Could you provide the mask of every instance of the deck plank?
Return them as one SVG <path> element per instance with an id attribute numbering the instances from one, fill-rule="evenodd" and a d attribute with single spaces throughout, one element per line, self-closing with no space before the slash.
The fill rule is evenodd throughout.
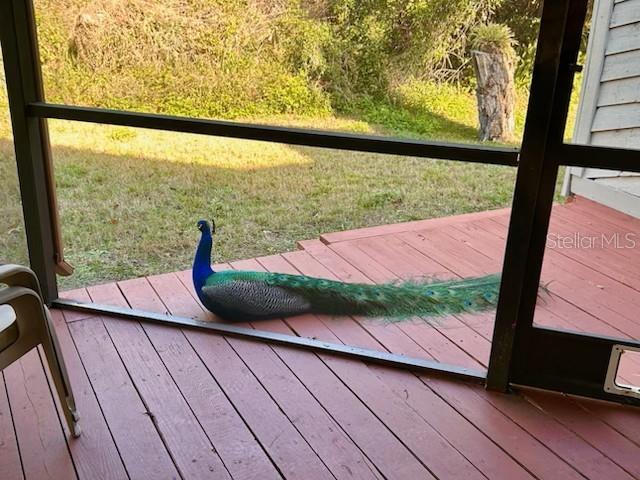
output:
<path id="1" fill-rule="evenodd" d="M 388 478 L 408 479 L 429 477 L 429 473 L 382 423 L 316 355 L 293 348 L 275 346 L 274 350 L 331 416 L 344 430 L 376 467 Z M 296 270 L 280 256 L 260 258 L 267 268 L 273 260 L 281 262 L 274 270 L 285 271 L 288 266 L 289 271 Z M 291 334 L 293 332 L 284 322 L 270 322 L 262 327 L 281 333 Z M 293 324 L 308 321 L 315 321 L 309 316 L 301 316 L 290 319 Z"/>
<path id="2" fill-rule="evenodd" d="M 28 353 L 5 369 L 4 373 L 9 400 L 12 406 L 12 411 L 25 477 L 31 479 L 73 479 L 77 478 L 65 437 L 37 349 L 33 349 Z"/>
<path id="3" fill-rule="evenodd" d="M 640 231 L 640 220 L 616 210 L 605 206 L 583 197 L 575 197 L 572 202 L 565 206 L 583 213 L 594 219 L 598 218 L 598 222 L 604 222 L 616 226 L 625 231 Z"/>
<path id="4" fill-rule="evenodd" d="M 71 334 L 91 384 L 130 478 L 143 480 L 147 478 L 162 479 L 178 479 L 179 474 L 154 424 L 114 346 L 100 317 L 94 316 L 85 320 L 68 323 Z"/>
<path id="5" fill-rule="evenodd" d="M 79 478 L 89 480 L 98 478 L 106 480 L 110 479 L 119 480 L 127 477 L 127 473 L 115 443 L 80 359 L 61 311 L 54 309 L 51 313 L 53 323 L 64 357 L 78 412 L 81 418 L 80 425 L 82 432 L 80 437 L 69 442 L 69 448 L 77 470 Z"/>
<path id="6" fill-rule="evenodd" d="M 225 466 L 174 382 L 162 361 L 139 323 L 106 318 L 104 324 L 147 410 L 182 476 L 188 478 L 231 478 Z M 122 306 L 127 306 L 126 301 L 115 283 L 98 287 L 88 287 L 88 292 L 94 302 Z"/>
<path id="7" fill-rule="evenodd" d="M 426 228 L 437 228 L 455 223 L 463 223 L 482 218 L 487 218 L 507 213 L 509 209 L 497 209 L 458 215 L 454 216 L 433 218 L 429 219 L 376 226 L 346 231 L 327 233 L 320 236 L 320 240 L 325 244 L 329 244 L 379 236 L 390 235 L 408 231 L 420 230 Z"/>
<path id="8" fill-rule="evenodd" d="M 256 345 L 256 342 L 238 339 L 234 339 L 229 342 L 265 388 L 275 400 L 336 478 L 382 478 L 375 469 L 371 468 L 369 462 L 351 439 L 344 433 L 342 429 L 283 362 L 267 345 Z"/>
<path id="9" fill-rule="evenodd" d="M 610 426 L 640 447 L 640 414 L 637 407 L 633 407 L 606 402 L 579 398 L 575 397 L 573 399 L 577 405 L 609 425 Z"/>
<path id="10" fill-rule="evenodd" d="M 478 438 L 464 424 L 465 420 L 452 413 L 452 407 L 438 399 L 447 396 L 442 393 L 453 388 L 441 383 L 440 388 L 434 391 L 439 397 L 433 395 L 417 394 L 411 383 L 405 380 L 396 384 L 396 391 L 404 393 L 412 401 L 413 408 L 432 423 L 464 453 L 468 458 L 473 459 L 475 465 L 485 467 L 484 462 L 489 462 L 489 467 L 482 471 L 491 478 L 497 478 L 509 472 L 508 478 L 514 478 L 517 474 L 509 470 L 509 461 L 494 451 L 491 443 L 486 437 Z M 539 453 L 545 448 L 524 432 L 518 432 L 519 428 L 506 418 L 497 419 L 495 414 L 492 423 L 480 423 L 483 432 L 489 431 L 490 438 L 494 439 L 502 447 L 516 455 L 519 462 L 535 474 L 544 473 L 541 478 L 549 478 L 550 472 L 554 472 L 555 478 L 578 478 L 577 473 L 559 459 L 553 458 L 548 463 L 540 464 L 539 456 L 528 456 L 531 451 Z M 458 389 L 452 399 L 474 401 L 472 391 L 464 389 Z M 521 445 L 528 446 L 519 451 L 511 442 L 513 434 L 519 434 Z M 358 264 L 364 272 L 371 262 L 363 262 Z M 433 388 L 433 384 L 428 378 L 423 376 L 426 385 Z M 394 379 L 388 376 L 384 379 L 388 383 L 393 383 Z M 341 243 L 340 249 L 345 252 L 345 245 Z M 473 419 L 482 422 L 483 417 Z"/>
<path id="11" fill-rule="evenodd" d="M 372 242 L 372 247 L 377 248 L 386 253 L 385 257 L 380 259 L 383 265 L 394 272 L 400 279 L 410 279 L 416 275 L 416 271 L 439 279 L 446 279 L 455 278 L 453 272 L 440 263 L 427 256 L 423 253 L 412 247 L 400 238 L 395 238 L 393 242 L 388 243 L 388 250 L 384 249 L 378 242 Z M 468 324 L 461 320 L 462 315 L 454 315 L 441 318 L 433 319 L 433 327 L 476 362 L 484 367 L 488 364 L 490 345 L 489 341 L 478 333 Z M 393 252 L 401 249 L 404 251 L 405 257 L 411 266 L 407 268 L 404 263 L 396 263 Z M 427 327 L 419 325 L 413 325 L 413 331 Z"/>
<path id="12" fill-rule="evenodd" d="M 633 338 L 640 338 L 640 324 L 634 314 L 634 309 L 624 301 L 615 301 L 615 288 L 609 288 L 605 295 L 601 288 L 591 284 L 589 280 L 585 281 L 576 273 L 567 269 L 563 262 L 572 260 L 548 248 L 542 271 L 542 283 L 546 285 L 549 291 L 556 294 L 575 306 L 584 310 L 610 325 L 622 330 Z M 503 226 L 492 221 L 486 222 L 480 221 L 474 224 L 490 233 L 503 231 Z M 594 271 L 594 276 L 611 286 L 611 281 L 606 280 Z M 577 269 L 579 264 L 573 260 L 573 264 Z M 559 265 L 564 265 L 561 269 Z M 577 284 L 581 288 L 576 288 Z"/>
<path id="13" fill-rule="evenodd" d="M 231 403 L 189 343 L 181 329 L 142 323 L 143 328 L 196 417 L 199 423 L 215 448 L 232 477 L 247 479 L 266 479 L 281 478 L 277 470 Z M 172 273 L 153 277 L 148 280 L 143 278 L 119 282 L 119 287 L 131 307 L 161 313 L 167 311 L 157 292 L 167 297 L 171 294 L 177 279 Z"/>
<path id="14" fill-rule="evenodd" d="M 305 243 L 305 251 L 327 268 L 340 280 L 350 282 L 369 283 L 382 282 L 397 278 L 390 272 L 382 267 L 376 269 L 377 264 L 362 252 L 362 257 L 366 259 L 367 267 L 372 267 L 375 275 L 370 278 L 335 252 L 333 249 L 319 241 Z M 385 349 L 391 352 L 409 356 L 434 358 L 423 349 L 415 340 L 402 329 L 402 324 L 387 323 L 384 319 L 361 318 L 356 319 L 368 333 L 377 339 Z M 336 247 L 346 251 L 354 251 L 351 242 L 340 242 Z M 422 322 L 419 318 L 415 322 Z M 436 336 L 440 335 L 435 331 Z"/>
<path id="15" fill-rule="evenodd" d="M 554 280 L 547 284 L 548 291 L 557 296 L 570 306 L 562 305 L 563 309 L 577 310 L 581 309 L 612 328 L 619 330 L 634 338 L 639 338 L 640 332 L 635 322 L 618 313 L 598 304 L 594 304 L 593 299 L 575 290 L 575 284 L 567 284 L 566 275 L 560 281 L 555 271 L 546 268 L 542 283 Z M 485 223 L 480 221 L 473 224 L 457 225 L 453 227 L 474 238 L 469 243 L 472 248 L 479 251 L 488 257 L 495 258 L 497 252 L 501 250 L 502 243 L 498 240 L 499 234 L 505 230 L 499 225 L 493 222 Z M 538 307 L 540 307 L 536 312 L 536 322 L 540 315 L 547 311 L 555 313 L 556 303 L 549 305 L 539 302 Z M 586 304 L 582 305 L 579 299 L 584 299 Z M 584 307 L 590 305 L 589 309 Z"/>
<path id="16" fill-rule="evenodd" d="M 337 478 L 350 478 L 355 476 L 365 478 L 380 478 L 379 472 L 373 470 L 369 461 L 362 453 L 354 442 L 346 435 L 338 424 L 328 413 L 300 380 L 295 377 L 287 365 L 272 347 L 238 339 L 229 339 L 230 343 L 264 386 L 287 414 L 314 449 Z M 293 333 L 280 318 L 268 321 L 251 323 L 252 328 Z M 258 271 L 266 271 L 264 267 L 255 259 L 230 263 L 233 268 Z M 306 360 L 311 362 L 315 368 L 324 370 L 328 368 L 314 356 L 308 357 L 304 356 Z"/>
<path id="17" fill-rule="evenodd" d="M 598 248 L 572 248 L 556 249 L 560 253 L 584 264 L 597 266 L 600 272 L 607 275 L 636 290 L 640 290 L 640 272 L 628 268 L 629 261 L 640 261 L 640 256 L 633 253 L 634 248 L 614 248 L 614 246 L 606 247 L 599 246 Z M 576 214 L 572 212 L 563 215 L 555 213 L 564 211 L 556 208 L 551 219 L 550 232 L 556 235 L 573 236 L 577 233 L 586 236 L 604 239 L 601 243 L 609 241 L 617 235 L 621 245 L 626 246 L 626 239 L 621 233 L 613 232 L 591 222 L 584 221 L 579 223 L 574 221 Z"/>
<path id="18" fill-rule="evenodd" d="M 562 271 L 550 257 L 556 258 L 562 255 L 552 251 L 546 256 L 543 268 L 543 284 L 553 280 L 548 287 L 548 293 L 544 293 L 537 305 L 534 321 L 540 325 L 564 328 L 570 330 L 627 338 L 632 337 L 638 331 L 637 324 L 627 317 L 621 316 L 616 312 L 612 315 L 618 315 L 617 321 L 604 321 L 602 311 L 604 307 L 596 303 L 596 308 L 589 308 L 602 293 L 598 290 L 592 293 L 590 297 L 574 291 L 576 284 L 582 285 L 586 281 L 566 270 Z M 454 239 L 461 240 L 471 247 L 465 254 L 485 270 L 482 273 L 488 273 L 499 267 L 495 255 L 501 250 L 496 241 L 502 232 L 497 224 L 480 221 L 473 225 L 468 225 L 442 230 Z M 622 380 L 629 382 L 628 378 L 633 378 L 634 370 L 640 370 L 640 364 L 634 359 L 620 370 Z M 576 296 L 585 299 L 581 301 L 574 300 Z M 492 219 L 503 225 L 503 220 Z"/>
<path id="19" fill-rule="evenodd" d="M 424 375 L 423 379 L 440 397 L 455 409 L 457 413 L 468 420 L 538 478 L 543 479 L 583 479 L 584 477 L 563 458 L 535 435 L 519 425 L 517 422 L 494 407 L 487 397 L 495 394 L 485 395 L 483 389 L 477 388 L 435 377 L 434 378 Z"/>
<path id="20" fill-rule="evenodd" d="M 537 408 L 520 396 L 498 394 L 487 392 L 480 393 L 497 408 L 549 447 L 577 470 L 588 478 L 597 479 L 606 478 L 610 480 L 617 479 L 629 479 L 633 477 L 591 445 L 556 421 L 556 420 Z"/>
<path id="21" fill-rule="evenodd" d="M 540 408 L 551 415 L 576 434 L 622 468 L 634 478 L 640 478 L 640 450 L 638 446 L 616 431 L 587 412 L 581 409 L 576 409 L 574 403 L 556 394 L 550 394 L 534 391 L 525 393 L 527 398 Z"/>
<path id="22" fill-rule="evenodd" d="M 224 337 L 203 332 L 185 330 L 185 334 L 200 357 L 237 409 L 284 476 L 291 478 L 332 478 L 331 473 L 260 383 Z M 183 284 L 176 282 L 172 294 L 162 299 L 172 314 L 203 319 L 209 318 Z"/>
<path id="23" fill-rule="evenodd" d="M 24 478 L 18 445 L 11 411 L 7 394 L 4 376 L 3 372 L 0 372 L 0 478 L 10 480 L 19 480 Z"/>
<path id="24" fill-rule="evenodd" d="M 404 422 L 405 415 L 413 415 L 415 420 L 421 420 L 401 403 L 401 397 L 393 397 L 385 384 L 381 384 L 367 367 L 360 362 L 351 362 L 329 355 L 319 355 L 323 361 L 373 412 L 380 419 L 395 432 L 398 437 L 405 440 L 405 444 L 413 445 L 414 454 L 437 476 L 442 475 L 446 478 L 451 475 L 456 475 L 466 471 L 475 476 L 475 470 L 470 470 L 465 460 L 456 470 L 441 464 L 445 461 L 454 462 L 460 462 L 462 458 L 459 454 L 443 441 L 435 429 L 428 425 L 421 433 L 423 443 L 430 445 L 432 453 L 425 452 L 421 447 L 415 447 L 416 443 L 407 440 L 417 433 L 411 429 L 406 431 L 408 426 L 404 423 L 404 430 L 401 434 L 397 427 L 399 422 Z M 324 322 L 319 322 L 316 316 L 305 316 L 303 320 L 299 317 L 290 320 L 289 324 L 295 329 L 301 323 L 318 338 L 339 342 L 344 340 L 333 333 Z M 341 322 L 333 325 L 333 329 L 357 342 L 366 343 L 370 341 L 367 333 L 361 328 L 354 328 L 354 322 Z M 284 273 L 292 273 L 296 271 L 280 263 L 278 270 Z M 393 406 L 396 413 L 396 418 L 391 417 L 391 413 L 383 403 Z M 352 381 L 354 377 L 364 379 L 362 385 L 357 385 Z M 287 329 L 282 328 L 275 330 L 281 333 L 290 333 Z M 439 456 L 438 461 L 434 461 L 435 454 Z M 329 319 L 332 324 L 338 319 Z M 305 257 L 310 262 L 311 257 Z M 326 276 L 331 272 L 325 271 Z M 264 261 L 269 264 L 268 258 Z M 275 263 L 272 259 L 271 266 Z M 313 266 L 318 269 L 318 264 Z M 395 370 L 392 374 L 398 374 Z"/>
<path id="25" fill-rule="evenodd" d="M 346 432 L 387 478 L 432 478 L 428 472 L 394 436 L 339 379 L 316 355 L 293 348 L 274 346 L 274 350 L 313 395 Z M 288 334 L 294 333 L 285 322 L 278 320 L 273 321 L 259 322 L 260 327 L 276 332 Z M 281 263 L 279 271 L 295 272 L 294 268 L 280 256 L 265 258 L 268 266 L 270 260 L 276 259 Z M 312 317 L 307 315 L 289 319 L 294 324 L 303 321 L 318 321 Z M 254 268 L 260 268 L 253 263 Z"/>
<path id="26" fill-rule="evenodd" d="M 476 477 L 480 471 L 467 468 L 473 464 L 446 438 L 425 419 L 417 415 L 411 404 L 407 403 L 406 388 L 415 387 L 415 398 L 418 402 L 422 392 L 418 379 L 413 375 L 393 369 L 386 369 L 384 376 L 397 377 L 405 384 L 405 388 L 394 392 L 387 382 L 380 380 L 377 374 L 381 371 L 377 368 L 344 369 L 346 360 L 329 356 L 321 356 L 325 362 L 372 410 L 381 419 L 423 460 L 436 476 L 447 478 L 458 478 L 462 475 Z M 333 332 L 319 324 L 306 326 L 304 335 L 331 341 L 345 341 L 345 338 L 353 338 L 357 333 L 364 339 L 368 334 L 361 329 L 344 333 L 338 328 L 334 326 Z M 312 271 L 305 271 L 306 264 L 317 269 L 306 252 L 297 252 L 295 256 L 288 255 L 300 267 L 301 273 L 310 274 Z M 528 478 L 527 473 L 517 467 L 512 470 L 513 478 Z M 421 451 L 422 444 L 429 445 L 428 451 Z M 343 324 L 343 328 L 350 328 L 349 324 Z M 330 272 L 325 271 L 323 276 L 329 276 Z"/>

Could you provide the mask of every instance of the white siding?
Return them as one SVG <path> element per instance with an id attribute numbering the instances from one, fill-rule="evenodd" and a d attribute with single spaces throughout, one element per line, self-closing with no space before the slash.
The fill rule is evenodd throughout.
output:
<path id="1" fill-rule="evenodd" d="M 636 0 L 627 0 L 616 5 L 612 13 L 610 24 L 610 27 L 617 27 L 633 23 L 640 22 L 640 2 Z"/>
<path id="2" fill-rule="evenodd" d="M 604 65 L 601 77 L 602 82 L 619 79 L 640 76 L 640 50 L 636 50 L 628 52 L 606 56 L 604 59 Z"/>
<path id="3" fill-rule="evenodd" d="M 602 145 L 637 148 L 638 142 L 635 137 L 640 127 L 640 0 L 627 0 L 621 1 L 599 0 L 599 16 L 595 18 L 593 35 L 597 37 L 594 41 L 601 44 L 599 48 L 591 49 L 589 55 L 603 55 L 605 59 L 587 58 L 589 68 L 598 65 L 602 72 L 592 72 L 592 85 L 583 85 L 589 90 L 583 97 L 583 101 L 594 102 L 591 118 L 582 119 L 591 125 L 586 134 L 583 133 L 581 141 L 585 143 L 592 143 L 596 135 L 598 143 Z M 631 129 L 629 133 L 617 133 L 613 135 L 604 135 L 600 132 L 624 132 Z M 588 95 L 593 97 L 589 100 L 585 99 Z"/>
<path id="4" fill-rule="evenodd" d="M 597 99 L 597 106 L 620 105 L 620 104 L 635 103 L 640 102 L 640 77 L 636 76 L 613 81 L 603 82 L 600 87 L 600 93 Z"/>
<path id="5" fill-rule="evenodd" d="M 610 131 L 596 132 L 593 133 L 591 139 L 591 144 L 603 146 L 624 145 L 628 148 L 640 149 L 640 128 L 629 128 L 631 129 L 614 130 Z"/>
<path id="6" fill-rule="evenodd" d="M 595 0 L 586 64 L 573 141 L 577 143 L 636 149 L 640 149 L 640 0 Z M 572 168 L 568 170 L 563 190 L 565 194 L 570 191 L 590 198 L 633 215 L 640 215 L 640 177 L 633 173 L 609 170 L 582 168 Z"/>
<path id="7" fill-rule="evenodd" d="M 640 127 L 640 104 L 636 103 L 631 103 L 627 104 L 613 105 L 598 108 L 594 117 L 592 125 L 591 132 L 625 129 Z"/>

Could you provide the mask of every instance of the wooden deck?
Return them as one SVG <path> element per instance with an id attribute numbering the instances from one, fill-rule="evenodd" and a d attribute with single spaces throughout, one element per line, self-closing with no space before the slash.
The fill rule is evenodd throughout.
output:
<path id="1" fill-rule="evenodd" d="M 481 387 L 335 357 L 201 332 L 54 310 L 54 319 L 76 394 L 84 434 L 77 440 L 68 439 L 58 417 L 37 350 L 3 371 L 4 388 L 0 388 L 0 479 L 125 479 L 204 478 L 267 479 L 377 478 L 400 479 L 623 479 L 640 478 L 640 409 L 532 391 L 511 395 L 488 393 Z M 302 241 L 300 251 L 231 263 L 220 267 L 295 272 L 349 281 L 378 282 L 420 275 L 460 277 L 497 271 L 501 267 L 508 212 L 504 210 L 323 235 L 320 240 Z M 640 248 L 553 248 L 547 253 L 543 275 L 549 293 L 543 294 L 535 317 L 538 323 L 627 338 L 640 338 Z M 374 320 L 306 316 L 251 325 L 258 328 L 390 351 L 481 369 L 487 365 L 494 314 L 448 318 L 433 326 L 420 321 L 388 326 Z M 192 293 L 188 271 L 101 285 L 67 293 L 65 297 L 208 319 Z M 640 235 L 640 222 L 581 198 L 573 204 L 555 207 L 551 231 L 566 238 L 577 232 L 593 237 L 612 233 Z M 640 383 L 640 361 L 625 366 L 624 379 Z"/>

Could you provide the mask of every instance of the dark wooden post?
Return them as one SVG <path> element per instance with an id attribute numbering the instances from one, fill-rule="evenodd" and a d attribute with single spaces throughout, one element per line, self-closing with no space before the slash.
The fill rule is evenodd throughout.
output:
<path id="1" fill-rule="evenodd" d="M 50 199 L 52 195 L 48 172 L 49 147 L 48 136 L 45 121 L 27 115 L 27 104 L 42 100 L 42 90 L 40 66 L 37 50 L 32 0 L 5 0 L 0 3 L 0 34 L 13 132 L 17 166 L 20 185 L 27 241 L 31 267 L 38 276 L 44 300 L 48 303 L 57 298 L 55 245 L 57 241 L 54 225 L 55 213 L 52 209 Z"/>

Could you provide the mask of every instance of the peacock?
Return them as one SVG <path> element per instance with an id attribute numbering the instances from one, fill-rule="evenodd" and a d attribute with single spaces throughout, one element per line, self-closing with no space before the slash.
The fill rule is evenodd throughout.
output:
<path id="1" fill-rule="evenodd" d="M 197 224 L 201 236 L 195 255 L 192 273 L 195 290 L 199 299 L 209 311 L 229 321 L 251 321 L 291 316 L 307 313 L 377 317 L 393 322 L 415 317 L 429 318 L 454 314 L 481 312 L 494 308 L 497 302 L 500 279 L 498 274 L 460 280 L 439 281 L 435 280 L 407 281 L 399 283 L 375 284 L 348 283 L 300 275 L 236 270 L 214 271 L 211 266 L 211 255 L 215 224 L 201 219 Z"/>

